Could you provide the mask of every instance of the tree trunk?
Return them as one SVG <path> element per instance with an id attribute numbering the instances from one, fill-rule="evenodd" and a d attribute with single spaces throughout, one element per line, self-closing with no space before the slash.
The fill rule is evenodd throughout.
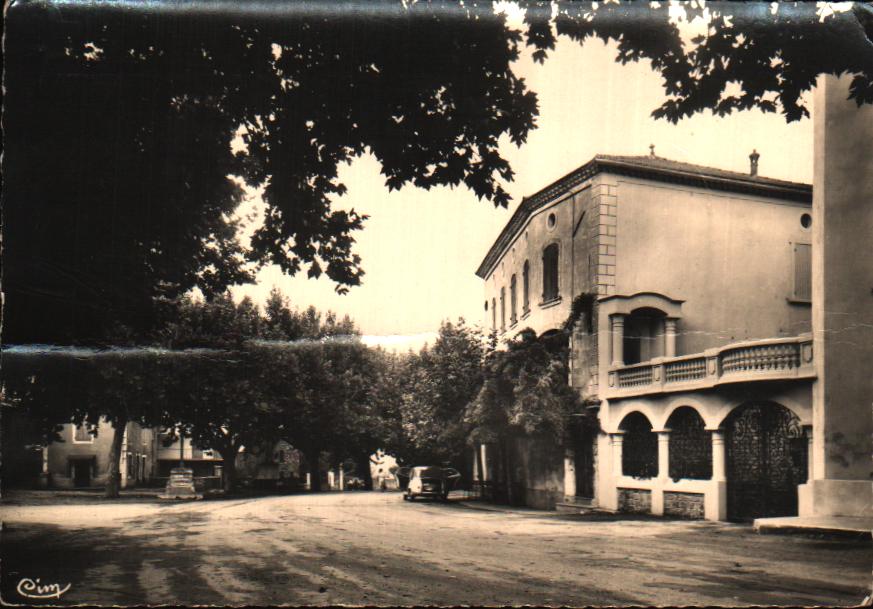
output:
<path id="1" fill-rule="evenodd" d="M 128 421 L 127 416 L 122 416 L 113 422 L 113 437 L 110 449 L 110 456 L 107 482 L 105 488 L 105 498 L 118 498 L 120 495 L 120 486 L 121 476 L 120 463 L 122 454 L 124 435 Z"/>
<path id="2" fill-rule="evenodd" d="M 222 470 L 223 478 L 223 488 L 226 494 L 231 492 L 236 482 L 236 457 L 239 451 L 240 443 L 231 443 L 220 449 L 223 460 L 223 466 Z"/>
<path id="3" fill-rule="evenodd" d="M 372 490 L 373 486 L 372 476 L 370 464 L 371 463 L 369 454 L 362 454 L 356 461 L 358 469 L 364 483 L 364 488 L 367 490 Z"/>
<path id="4" fill-rule="evenodd" d="M 504 466 L 504 476 L 507 501 L 509 505 L 515 505 L 515 501 L 510 451 L 510 443 L 508 437 L 501 440 L 501 449 Z"/>
<path id="5" fill-rule="evenodd" d="M 310 472 L 310 491 L 315 492 L 319 492 L 322 490 L 321 485 L 320 450 L 314 450 L 306 454 Z"/>

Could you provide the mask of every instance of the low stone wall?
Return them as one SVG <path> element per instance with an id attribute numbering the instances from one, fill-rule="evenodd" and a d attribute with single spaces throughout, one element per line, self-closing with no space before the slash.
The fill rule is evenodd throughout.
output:
<path id="1" fill-rule="evenodd" d="M 648 514 L 652 512 L 652 499 L 650 490 L 621 488 L 618 488 L 618 509 L 621 512 Z"/>
<path id="2" fill-rule="evenodd" d="M 665 515 L 676 516 L 692 519 L 704 519 L 705 512 L 704 508 L 705 500 L 704 494 L 700 493 L 689 493 L 683 492 L 665 491 L 663 495 Z"/>

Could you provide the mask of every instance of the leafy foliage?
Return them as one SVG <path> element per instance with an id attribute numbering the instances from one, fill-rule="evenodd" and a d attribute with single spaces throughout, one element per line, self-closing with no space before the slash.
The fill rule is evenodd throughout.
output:
<path id="1" fill-rule="evenodd" d="M 482 381 L 482 364 L 485 351 L 484 341 L 479 333 L 461 319 L 456 323 L 446 321 L 442 323 L 436 340 L 432 348 L 423 348 L 419 354 L 408 356 L 405 367 L 400 409 L 402 420 L 403 443 L 400 455 L 405 461 L 417 460 L 422 463 L 441 462 L 457 458 L 466 444 L 467 429 L 464 424 L 463 415 L 468 403 L 476 396 Z"/>
<path id="2" fill-rule="evenodd" d="M 173 315 L 162 307 L 196 286 L 210 299 L 231 285 L 252 281 L 256 267 L 274 262 L 289 276 L 304 269 L 311 278 L 325 273 L 341 291 L 360 283 L 363 273 L 352 238 L 366 218 L 353 210 L 333 209 L 333 201 L 347 191 L 338 178 L 338 166 L 368 151 L 380 161 L 388 188 L 465 185 L 480 197 L 505 206 L 509 198 L 500 183 L 513 175 L 497 148 L 502 135 L 520 145 L 534 125 L 536 98 L 510 68 L 521 38 L 490 10 L 444 2 L 433 4 L 390 0 L 363 7 L 315 4 L 241 8 L 228 2 L 209 10 L 191 10 L 167 3 L 132 5 L 18 2 L 7 11 L 4 227 L 6 314 L 5 343 L 100 341 L 112 336 L 107 328 L 118 320 L 139 336 Z M 242 184 L 263 189 L 266 215 L 249 244 L 241 242 L 235 212 L 243 196 Z"/>
<path id="3" fill-rule="evenodd" d="M 590 425 L 596 425 L 594 418 L 583 408 L 578 394 L 568 383 L 568 352 L 566 334 L 561 332 L 538 338 L 532 330 L 524 329 L 513 339 L 507 342 L 506 349 L 489 353 L 484 366 L 484 382 L 475 400 L 471 402 L 465 414 L 465 422 L 471 430 L 471 440 L 480 443 L 492 443 L 513 435 L 524 435 L 546 437 L 559 444 L 565 441 L 571 417 L 585 418 Z"/>
<path id="4" fill-rule="evenodd" d="M 663 89 L 669 98 L 651 114 L 657 118 L 665 118 L 672 122 L 708 109 L 720 117 L 737 110 L 756 109 L 766 112 L 781 112 L 790 123 L 810 114 L 802 99 L 803 92 L 811 90 L 820 74 L 854 74 L 849 94 L 858 104 L 873 103 L 873 7 L 866 3 L 854 2 L 849 11 L 825 15 L 815 2 L 797 2 L 759 3 L 682 3 L 688 22 L 711 17 L 706 32 L 686 44 L 671 12 L 673 3 L 613 2 L 559 2 L 554 18 L 549 3 L 532 1 L 520 3 L 526 10 L 526 42 L 535 48 L 535 58 L 541 62 L 554 47 L 557 36 L 563 35 L 581 44 L 593 37 L 616 42 L 618 51 L 616 60 L 621 63 L 645 60 L 662 76 Z"/>

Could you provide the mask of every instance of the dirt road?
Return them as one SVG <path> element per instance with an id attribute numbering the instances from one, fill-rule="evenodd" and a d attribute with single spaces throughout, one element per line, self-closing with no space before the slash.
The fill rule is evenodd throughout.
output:
<path id="1" fill-rule="evenodd" d="M 16 591 L 23 579 L 71 586 L 56 604 L 247 604 L 489 605 L 500 604 L 595 605 L 725 605 L 748 604 L 807 605 L 858 604 L 870 584 L 872 547 L 866 543 L 755 534 L 748 526 L 715 523 L 563 516 L 554 513 L 486 511 L 457 503 L 404 503 L 398 494 L 353 492 L 172 504 L 137 502 L 74 505 L 2 506 L 2 591 L 4 602 L 29 602 Z"/>

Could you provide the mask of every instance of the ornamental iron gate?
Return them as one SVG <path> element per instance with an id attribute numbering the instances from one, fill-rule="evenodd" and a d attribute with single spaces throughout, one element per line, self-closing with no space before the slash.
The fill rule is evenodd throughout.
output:
<path id="1" fill-rule="evenodd" d="M 788 409 L 777 403 L 747 403 L 733 411 L 725 423 L 727 458 L 727 479 L 728 519 L 744 521 L 762 517 L 798 515 L 797 486 L 807 480 L 807 442 L 798 417 Z"/>

